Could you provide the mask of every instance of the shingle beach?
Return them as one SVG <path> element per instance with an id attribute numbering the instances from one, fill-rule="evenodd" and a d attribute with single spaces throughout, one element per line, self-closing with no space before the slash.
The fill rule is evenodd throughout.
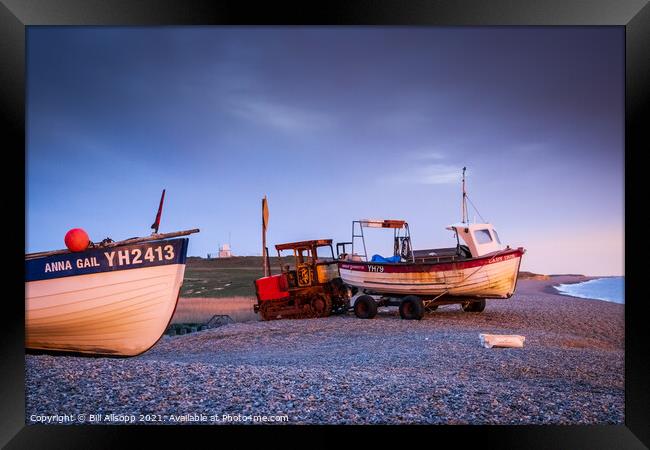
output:
<path id="1" fill-rule="evenodd" d="M 624 423 L 624 305 L 553 294 L 550 285 L 577 280 L 571 277 L 555 277 L 550 280 L 520 280 L 514 297 L 507 300 L 488 300 L 484 313 L 465 313 L 456 305 L 443 306 L 420 321 L 402 321 L 396 309 L 381 310 L 374 320 L 358 320 L 353 313 L 320 319 L 230 323 L 217 328 L 179 336 L 164 336 L 151 350 L 137 357 L 123 359 L 32 354 L 26 356 L 26 423 L 47 420 L 42 417 L 69 415 L 72 419 L 64 423 L 124 423 L 134 417 L 136 423 L 253 423 L 275 421 L 292 424 L 616 424 Z M 514 334 L 526 336 L 524 348 L 481 348 L 479 333 Z"/>

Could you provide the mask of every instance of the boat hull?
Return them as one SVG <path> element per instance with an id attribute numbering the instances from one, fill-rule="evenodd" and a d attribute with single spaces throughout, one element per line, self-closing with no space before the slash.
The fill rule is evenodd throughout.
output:
<path id="1" fill-rule="evenodd" d="M 425 297 L 443 296 L 469 298 L 509 298 L 515 290 L 523 249 L 512 249 L 477 258 L 453 262 L 429 263 L 380 263 L 353 261 L 339 261 L 339 269 L 342 280 L 347 284 L 369 293 L 400 296 L 407 295 L 417 295 Z"/>
<path id="2" fill-rule="evenodd" d="M 125 247 L 117 247 L 109 251 L 97 250 L 75 254 L 64 255 L 56 261 L 28 261 L 25 300 L 25 347 L 31 349 L 122 356 L 135 356 L 149 349 L 160 339 L 168 325 L 175 310 L 184 276 L 187 239 L 179 239 L 174 241 L 164 241 Z M 150 260 L 142 260 L 149 248 L 153 249 Z M 95 263 L 94 267 L 86 267 L 76 261 L 90 261 L 87 265 Z M 72 270 L 66 270 L 65 261 L 71 261 Z M 52 268 L 60 268 L 59 273 L 47 270 L 48 266 Z"/>

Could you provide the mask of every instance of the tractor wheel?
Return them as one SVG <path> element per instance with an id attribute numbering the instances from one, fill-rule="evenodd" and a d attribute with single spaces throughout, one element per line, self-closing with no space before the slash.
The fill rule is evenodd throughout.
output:
<path id="1" fill-rule="evenodd" d="M 258 310 L 261 318 L 265 321 L 272 320 L 276 318 L 271 311 L 271 306 L 270 302 L 262 302 Z"/>
<path id="2" fill-rule="evenodd" d="M 358 318 L 365 319 L 371 319 L 375 317 L 377 313 L 377 305 L 375 301 L 371 296 L 367 295 L 363 295 L 356 299 L 354 306 L 354 310 L 355 314 Z"/>
<path id="3" fill-rule="evenodd" d="M 486 303 L 485 299 L 480 299 L 482 300 L 475 301 L 471 301 L 465 302 L 461 304 L 463 311 L 468 312 L 474 312 L 478 313 L 482 312 L 485 308 Z"/>
<path id="4" fill-rule="evenodd" d="M 311 302 L 310 302 L 314 317 L 325 317 L 329 316 L 332 310 L 332 305 L 331 300 L 329 296 L 324 294 L 318 294 L 312 298 Z"/>
<path id="5" fill-rule="evenodd" d="M 399 308 L 399 312 L 402 319 L 409 320 L 420 320 L 424 315 L 424 306 L 422 300 L 416 296 L 410 295 L 405 297 L 401 302 Z"/>

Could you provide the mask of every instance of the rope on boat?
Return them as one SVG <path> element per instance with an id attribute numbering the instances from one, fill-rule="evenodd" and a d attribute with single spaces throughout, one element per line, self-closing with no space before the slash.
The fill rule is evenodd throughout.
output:
<path id="1" fill-rule="evenodd" d="M 488 261 L 486 264 L 480 266 L 474 271 L 458 282 L 455 284 L 457 285 L 463 282 L 476 273 L 482 269 L 484 269 L 489 264 L 491 264 L 494 259 L 501 254 L 505 252 L 511 250 L 509 249 L 505 249 L 495 253 Z M 453 288 L 449 287 L 448 290 Z"/>
<path id="2" fill-rule="evenodd" d="M 106 238 L 101 241 L 102 242 L 96 243 L 90 242 L 89 248 L 96 248 L 105 247 L 109 244 L 115 242 L 109 237 Z"/>
<path id="3" fill-rule="evenodd" d="M 475 205 L 473 203 L 467 194 L 465 194 L 465 196 L 470 203 L 474 209 L 478 214 L 482 221 L 485 223 L 486 221 L 482 216 Z"/>
<path id="4" fill-rule="evenodd" d="M 94 242 L 89 248 L 108 248 L 133 244 L 150 241 L 166 239 L 187 235 L 199 232 L 199 229 L 192 229 L 175 232 L 155 234 L 145 237 L 138 237 L 120 241 L 114 241 L 108 237 L 96 245 Z M 48 251 L 28 254 L 24 255 L 26 259 L 32 259 L 47 256 L 72 253 L 67 249 Z"/>

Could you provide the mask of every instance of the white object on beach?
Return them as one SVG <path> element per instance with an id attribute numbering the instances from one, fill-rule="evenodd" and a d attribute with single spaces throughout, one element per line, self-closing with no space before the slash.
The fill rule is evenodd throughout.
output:
<path id="1" fill-rule="evenodd" d="M 485 334 L 481 333 L 483 334 L 479 334 L 480 341 L 482 346 L 486 348 L 498 347 L 517 348 L 523 348 L 525 339 L 525 337 L 520 335 L 501 335 Z"/>

